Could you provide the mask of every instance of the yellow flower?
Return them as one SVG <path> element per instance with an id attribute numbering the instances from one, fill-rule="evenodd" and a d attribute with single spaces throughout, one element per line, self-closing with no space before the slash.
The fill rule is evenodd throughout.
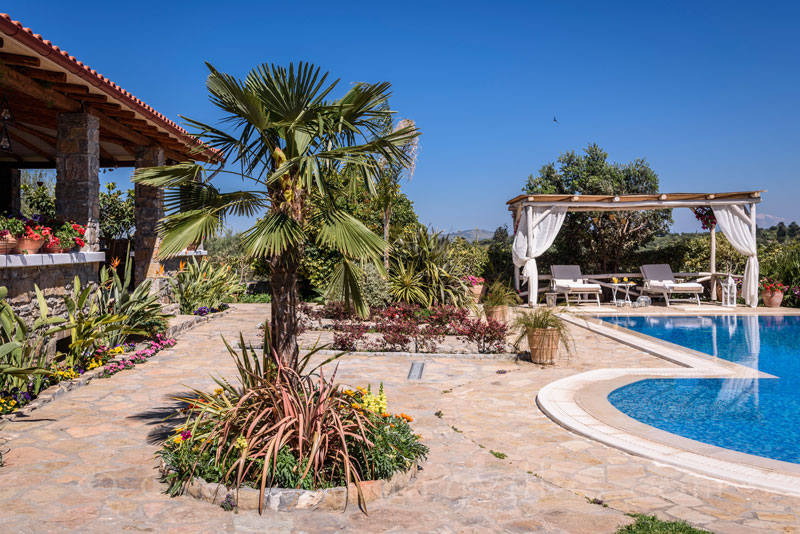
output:
<path id="1" fill-rule="evenodd" d="M 354 395 L 356 393 L 352 390 L 349 389 L 344 391 L 344 394 L 350 396 Z"/>
<path id="2" fill-rule="evenodd" d="M 244 436 L 240 436 L 236 439 L 235 446 L 238 449 L 244 449 L 246 448 L 248 444 L 246 439 Z"/>
<path id="3" fill-rule="evenodd" d="M 628 277 L 624 277 L 623 280 L 624 282 L 628 282 Z"/>
<path id="4" fill-rule="evenodd" d="M 223 393 L 224 392 L 223 388 L 216 388 L 214 391 L 215 396 L 221 396 Z"/>
<path id="5" fill-rule="evenodd" d="M 612 277 L 612 282 L 614 283 L 618 283 L 619 281 L 617 277 Z"/>

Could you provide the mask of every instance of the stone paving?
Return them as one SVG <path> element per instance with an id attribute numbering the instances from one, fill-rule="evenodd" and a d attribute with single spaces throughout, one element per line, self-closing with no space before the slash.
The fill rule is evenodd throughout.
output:
<path id="1" fill-rule="evenodd" d="M 371 505 L 368 517 L 352 507 L 345 512 L 233 513 L 187 496 L 168 498 L 154 468 L 155 437 L 172 405 L 171 397 L 190 386 L 211 387 L 210 373 L 230 374 L 233 368 L 219 335 L 233 338 L 239 330 L 257 337 L 257 326 L 267 314 L 266 305 L 236 305 L 233 312 L 183 334 L 176 346 L 135 369 L 95 382 L 33 412 L 27 419 L 8 423 L 2 430 L 5 466 L 0 467 L 0 524 L 3 532 L 145 532 L 190 533 L 371 531 L 376 532 L 534 532 L 610 533 L 631 520 L 624 512 L 654 513 L 667 518 L 682 518 L 716 532 L 797 532 L 800 521 L 796 512 L 800 500 L 761 491 L 735 487 L 649 462 L 570 433 L 544 416 L 534 405 L 537 388 L 564 376 L 599 367 L 651 367 L 671 364 L 610 340 L 581 331 L 575 355 L 547 369 L 523 362 L 426 358 L 422 380 L 408 382 L 409 358 L 342 358 L 336 378 L 350 385 L 384 382 L 392 409 L 416 416 L 415 427 L 432 451 L 417 481 L 401 492 Z M 608 507 L 588 503 L 593 498 L 604 500 Z"/>

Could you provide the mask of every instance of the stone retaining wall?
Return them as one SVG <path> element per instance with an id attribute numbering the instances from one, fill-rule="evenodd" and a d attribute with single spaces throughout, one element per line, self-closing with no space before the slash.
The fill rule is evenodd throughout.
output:
<path id="1" fill-rule="evenodd" d="M 63 316 L 66 312 L 63 300 L 64 295 L 71 293 L 74 279 L 76 275 L 80 278 L 82 284 L 97 283 L 100 263 L 78 263 L 55 266 L 13 268 L 0 269 L 0 286 L 6 286 L 9 292 L 6 300 L 19 315 L 30 324 L 38 315 L 38 306 L 34 289 L 34 285 L 38 285 L 44 294 L 51 316 Z"/>
<path id="2" fill-rule="evenodd" d="M 266 488 L 262 506 L 266 510 L 286 512 L 296 510 L 343 510 L 347 504 L 358 506 L 358 494 L 355 484 L 350 484 L 348 488 L 338 487 L 312 491 L 282 488 Z M 365 481 L 360 483 L 364 501 L 368 503 L 390 495 L 410 485 L 421 467 L 415 463 L 407 471 L 395 473 L 390 479 Z M 235 500 L 237 496 L 237 491 L 233 488 L 229 488 L 219 483 L 208 482 L 195 476 L 186 488 L 186 493 L 195 498 L 220 506 L 229 495 Z M 244 510 L 257 510 L 259 506 L 259 491 L 253 488 L 243 487 L 238 490 L 238 499 L 237 508 Z M 158 464 L 161 473 L 165 474 L 171 470 L 160 460 Z"/>

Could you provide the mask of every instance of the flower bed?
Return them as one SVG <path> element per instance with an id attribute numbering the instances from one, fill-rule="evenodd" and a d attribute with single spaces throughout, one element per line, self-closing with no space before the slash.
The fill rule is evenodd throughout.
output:
<path id="1" fill-rule="evenodd" d="M 268 344 L 263 356 L 243 348 L 240 354 L 228 347 L 239 371 L 239 388 L 222 378 L 215 380 L 219 387 L 212 392 L 194 390 L 190 396 L 179 398 L 187 405 L 176 414 L 185 417 L 184 423 L 175 428 L 158 453 L 163 463 L 163 480 L 169 484 L 169 493 L 174 496 L 186 491 L 221 505 L 272 509 L 314 508 L 346 504 L 348 497 L 365 509 L 366 495 L 381 496 L 404 479 L 406 484 L 418 463 L 424 459 L 429 450 L 411 430 L 412 418 L 405 414 L 389 414 L 382 384 L 376 394 L 369 388 L 344 389 L 324 377 L 321 369 L 303 372 L 310 358 L 303 358 L 297 369 L 286 366 Z"/>
<path id="2" fill-rule="evenodd" d="M 340 303 L 330 303 L 323 307 L 301 306 L 299 315 L 306 339 L 323 339 L 332 349 L 351 352 L 436 353 L 488 354 L 510 353 L 511 348 L 507 340 L 509 333 L 507 324 L 491 319 L 470 318 L 467 309 L 448 306 L 435 306 L 428 308 L 406 304 L 394 304 L 379 310 L 374 310 L 369 318 L 363 319 L 352 313 Z"/>

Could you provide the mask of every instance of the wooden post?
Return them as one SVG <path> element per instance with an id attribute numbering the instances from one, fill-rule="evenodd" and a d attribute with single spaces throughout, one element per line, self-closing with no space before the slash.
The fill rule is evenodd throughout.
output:
<path id="1" fill-rule="evenodd" d="M 711 301 L 717 301 L 716 294 L 717 287 L 716 280 L 716 237 L 715 224 L 713 224 L 710 229 L 710 267 L 711 277 L 710 281 L 711 287 Z"/>

